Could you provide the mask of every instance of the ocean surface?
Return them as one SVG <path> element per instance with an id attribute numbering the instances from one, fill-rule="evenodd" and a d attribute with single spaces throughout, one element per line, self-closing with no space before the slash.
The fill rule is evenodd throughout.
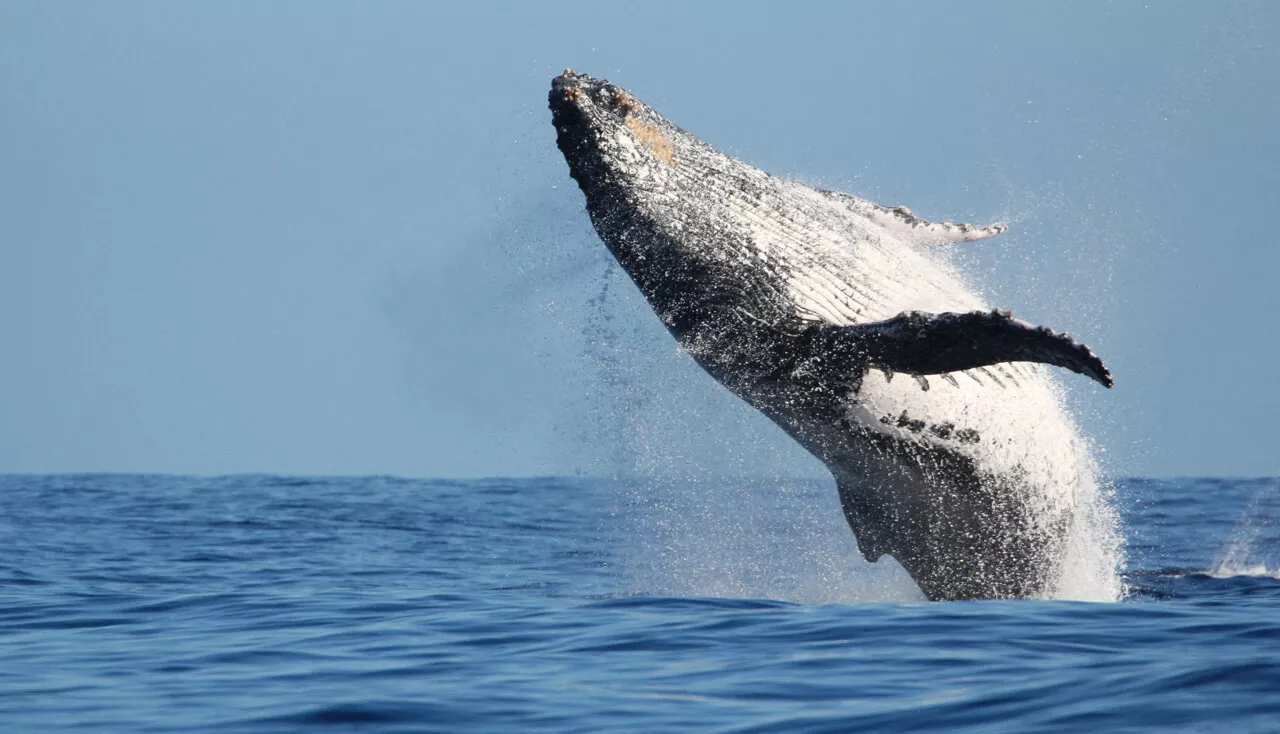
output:
<path id="1" fill-rule="evenodd" d="M 1047 601 L 926 603 L 899 567 L 862 562 L 840 513 L 833 483 L 824 481 L 523 479 L 474 481 L 226 476 L 0 476 L 0 731 L 216 732 L 643 731 L 829 732 L 866 731 L 1280 731 L 1280 480 L 1125 480 L 1113 489 L 1127 543 L 1125 599 L 1114 603 Z"/>

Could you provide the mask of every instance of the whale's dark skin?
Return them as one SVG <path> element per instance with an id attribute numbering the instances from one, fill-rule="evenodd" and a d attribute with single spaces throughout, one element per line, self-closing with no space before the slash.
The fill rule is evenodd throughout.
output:
<path id="1" fill-rule="evenodd" d="M 727 156 L 682 130 L 616 85 L 569 71 L 554 80 L 549 99 L 559 147 L 584 195 L 594 228 L 676 339 L 710 375 L 769 418 L 832 469 L 843 507 L 864 556 L 873 561 L 888 553 L 901 563 L 931 600 L 1052 596 L 1079 504 L 1093 485 L 1089 460 L 1042 364 L 1064 367 L 1111 387 L 1112 377 L 1096 355 L 1068 337 L 988 309 L 953 273 L 922 251 L 929 245 L 984 239 L 1005 228 L 928 223 L 901 207 L 893 209 L 773 177 Z"/>

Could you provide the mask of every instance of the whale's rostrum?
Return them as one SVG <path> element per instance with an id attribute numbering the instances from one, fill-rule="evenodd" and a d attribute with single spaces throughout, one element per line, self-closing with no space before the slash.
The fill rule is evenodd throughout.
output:
<path id="1" fill-rule="evenodd" d="M 672 124 L 622 88 L 568 70 L 553 81 L 550 98 L 557 143 L 586 198 L 587 210 L 598 234 L 684 349 L 719 382 L 770 418 L 827 466 L 836 478 L 842 506 L 863 555 L 872 562 L 888 553 L 900 562 L 930 599 L 1054 596 L 1079 508 L 1096 490 L 1088 450 L 1064 408 L 1047 365 L 1063 367 L 1110 386 L 1112 377 L 1092 351 L 1063 335 L 991 309 L 928 251 L 930 245 L 973 241 L 1001 234 L 1005 227 L 926 222 L 903 207 L 892 208 L 775 177 L 734 159 Z"/>

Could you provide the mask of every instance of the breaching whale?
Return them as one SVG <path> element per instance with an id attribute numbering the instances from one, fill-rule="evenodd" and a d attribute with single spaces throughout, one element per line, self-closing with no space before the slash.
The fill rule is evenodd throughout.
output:
<path id="1" fill-rule="evenodd" d="M 1069 533 L 1093 480 L 1088 451 L 1061 402 L 1049 365 L 1063 367 L 1111 387 L 1112 377 L 1097 355 L 1071 338 L 991 309 L 926 248 L 993 237 L 1006 227 L 927 222 L 908 211 L 778 178 L 732 158 L 677 127 L 619 86 L 568 70 L 553 80 L 549 100 L 559 147 L 586 199 L 587 211 L 598 234 L 684 349 L 716 380 L 771 419 L 832 471 L 843 510 L 863 556 L 873 562 L 887 554 L 897 559 L 931 600 L 1052 596 L 1063 568 Z"/>

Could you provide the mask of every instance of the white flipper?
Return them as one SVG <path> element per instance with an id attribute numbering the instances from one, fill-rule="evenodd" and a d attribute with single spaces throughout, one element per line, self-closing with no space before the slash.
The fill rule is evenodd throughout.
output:
<path id="1" fill-rule="evenodd" d="M 950 222 L 934 223 L 917 217 L 903 205 L 891 209 L 860 198 L 837 192 L 826 192 L 836 196 L 851 210 L 912 245 L 933 245 L 975 241 L 994 237 L 1007 231 L 1008 225 L 999 224 L 983 227 L 965 223 L 958 224 Z"/>

